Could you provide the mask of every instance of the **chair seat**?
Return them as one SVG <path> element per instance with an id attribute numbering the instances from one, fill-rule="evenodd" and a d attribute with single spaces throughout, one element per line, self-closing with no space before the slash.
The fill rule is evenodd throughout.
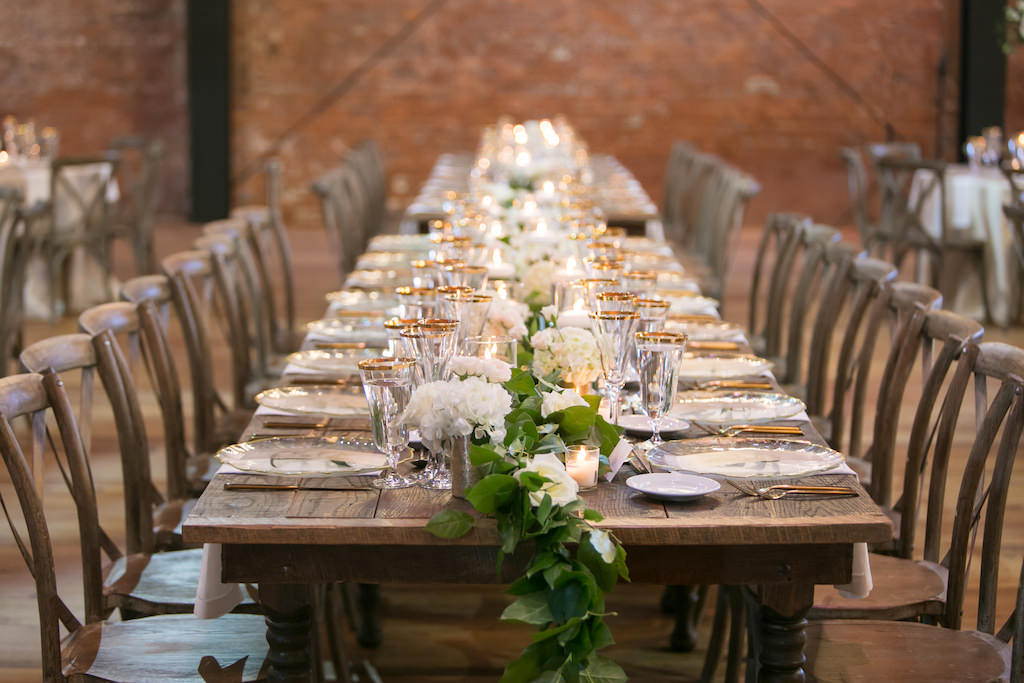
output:
<path id="1" fill-rule="evenodd" d="M 262 616 L 233 614 L 210 620 L 201 620 L 189 614 L 157 616 L 116 623 L 100 622 L 84 626 L 67 637 L 62 645 L 63 674 L 73 680 L 136 681 L 160 681 L 164 683 L 203 682 L 199 666 L 210 667 L 212 663 L 202 661 L 204 657 L 214 657 L 221 668 L 227 668 L 245 658 L 243 675 L 220 680 L 262 681 L 261 670 L 268 651 L 265 620 Z"/>
<path id="2" fill-rule="evenodd" d="M 807 628 L 806 663 L 807 680 L 822 683 L 871 683 L 901 681 L 940 683 L 988 683 L 999 680 L 1009 680 L 1010 647 L 992 636 L 974 631 L 959 631 L 916 623 L 884 621 L 827 620 L 809 623 Z"/>
<path id="3" fill-rule="evenodd" d="M 183 521 L 197 502 L 196 497 L 186 499 L 173 499 L 158 506 L 154 512 L 154 531 L 156 538 L 156 546 L 160 549 L 180 549 L 183 545 L 181 534 L 181 526 Z"/>
<path id="4" fill-rule="evenodd" d="M 874 586 L 869 596 L 861 599 L 844 598 L 835 587 L 822 585 L 815 588 L 815 602 L 808 616 L 817 619 L 873 619 L 890 620 L 909 619 L 924 615 L 937 615 L 941 613 L 946 592 L 947 570 L 940 565 L 928 562 L 910 560 L 873 553 L 870 557 L 871 574 Z"/>
<path id="5" fill-rule="evenodd" d="M 137 554 L 121 557 L 107 567 L 104 582 L 104 595 L 108 607 L 124 608 L 133 612 L 149 615 L 192 612 L 200 576 L 202 553 L 201 548 L 153 554 Z M 259 614 L 259 607 L 248 597 L 234 611 Z"/>

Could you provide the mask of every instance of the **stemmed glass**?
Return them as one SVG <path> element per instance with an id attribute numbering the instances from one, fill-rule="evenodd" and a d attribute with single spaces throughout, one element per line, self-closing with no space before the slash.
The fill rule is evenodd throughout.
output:
<path id="1" fill-rule="evenodd" d="M 658 275 L 653 271 L 629 271 L 622 274 L 622 283 L 625 290 L 631 292 L 639 298 L 649 295 L 656 288 Z"/>
<path id="2" fill-rule="evenodd" d="M 410 399 L 412 391 L 412 373 L 416 362 L 410 358 L 376 359 L 361 360 L 358 365 L 363 388 L 370 411 L 373 436 L 376 447 L 386 455 L 388 468 L 384 476 L 374 479 L 370 484 L 376 489 L 395 489 L 408 487 L 414 484 L 412 480 L 399 474 L 397 470 L 399 457 L 408 445 L 408 430 L 401 418 Z"/>
<path id="3" fill-rule="evenodd" d="M 402 330 L 415 325 L 419 319 L 415 318 L 401 318 L 395 317 L 387 320 L 383 323 L 386 333 L 388 346 L 387 353 L 390 357 L 395 358 L 410 354 L 404 349 L 404 344 L 400 336 Z"/>
<path id="4" fill-rule="evenodd" d="M 611 291 L 617 289 L 617 283 L 615 279 L 601 278 L 587 278 L 576 281 L 572 286 L 581 288 L 585 293 L 588 307 L 592 310 L 596 310 L 596 295 L 602 292 Z"/>
<path id="5" fill-rule="evenodd" d="M 419 318 L 428 317 L 433 314 L 436 298 L 435 289 L 427 287 L 418 287 L 405 286 L 396 288 L 396 295 L 399 302 L 400 318 Z"/>
<path id="6" fill-rule="evenodd" d="M 590 313 L 594 334 L 601 357 L 602 367 L 610 405 L 610 415 L 613 425 L 618 423 L 620 410 L 619 401 L 630 354 L 631 342 L 639 321 L 639 314 L 634 311 L 606 311 Z"/>
<path id="7" fill-rule="evenodd" d="M 641 409 L 651 422 L 652 436 L 643 446 L 648 449 L 663 443 L 660 433 L 661 421 L 671 410 L 674 405 L 677 391 L 678 369 L 684 353 L 687 339 L 686 335 L 669 332 L 638 332 L 635 336 L 637 356 L 637 365 L 640 379 L 640 403 Z"/>
<path id="8" fill-rule="evenodd" d="M 664 327 L 669 311 L 671 303 L 665 300 L 659 299 L 637 298 L 635 304 L 635 310 L 639 313 L 640 319 L 637 332 L 652 332 L 661 331 Z"/>
<path id="9" fill-rule="evenodd" d="M 481 335 L 486 322 L 492 299 L 491 295 L 477 294 L 465 294 L 460 293 L 445 295 L 444 309 L 447 316 L 458 321 L 458 346 L 462 348 L 467 337 L 475 337 Z"/>
<path id="10" fill-rule="evenodd" d="M 635 297 L 630 293 L 622 291 L 604 291 L 596 294 L 595 299 L 596 311 L 600 312 L 611 311 L 631 311 L 635 309 Z"/>

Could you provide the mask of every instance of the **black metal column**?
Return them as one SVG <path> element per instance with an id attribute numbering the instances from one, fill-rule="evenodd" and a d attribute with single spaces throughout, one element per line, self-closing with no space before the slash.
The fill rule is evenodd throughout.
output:
<path id="1" fill-rule="evenodd" d="M 230 129 L 229 124 L 230 86 L 230 0 L 187 0 L 187 38 L 190 152 L 191 220 L 202 222 L 226 217 L 230 206 Z"/>
<path id="2" fill-rule="evenodd" d="M 959 139 L 961 143 L 969 136 L 978 135 L 984 126 L 1003 126 L 1005 100 L 1006 58 L 1002 49 L 1005 27 L 1004 13 L 1006 6 L 1005 0 L 962 0 L 961 44 L 962 76 Z"/>

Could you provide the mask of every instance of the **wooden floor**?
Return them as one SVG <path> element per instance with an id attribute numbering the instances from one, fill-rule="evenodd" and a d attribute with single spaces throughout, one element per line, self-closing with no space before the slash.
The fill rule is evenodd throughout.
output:
<path id="1" fill-rule="evenodd" d="M 497 680 L 500 670 L 529 640 L 529 629 L 496 621 L 506 599 L 499 589 L 471 587 L 441 590 L 426 585 L 383 589 L 384 644 L 375 652 L 354 651 L 355 657 L 371 659 L 387 681 L 477 682 Z M 609 608 L 620 614 L 608 620 L 619 643 L 609 652 L 636 681 L 696 681 L 703 661 L 710 610 L 705 611 L 705 634 L 697 651 L 686 656 L 667 651 L 666 645 L 673 621 L 658 611 L 659 588 L 621 586 L 609 600 Z M 5 525 L 0 524 L 0 665 L 0 681 L 38 681 L 39 642 L 34 587 Z M 293 245 L 298 284 L 300 321 L 318 318 L 324 308 L 323 293 L 337 286 L 337 275 L 320 230 L 293 230 Z M 94 417 L 92 462 L 105 525 L 115 539 L 123 535 L 119 464 L 114 445 L 115 434 L 111 417 L 100 405 Z M 77 533 L 74 516 L 58 475 L 47 479 L 46 505 L 57 556 L 61 592 L 76 610 L 81 593 L 77 561 Z M 1024 548 L 1024 481 L 1018 476 L 1010 496 L 1000 581 L 1000 601 L 1004 606 L 1013 598 Z M 747 291 L 759 227 L 753 225 L 742 232 L 734 259 L 724 310 L 726 319 L 746 323 Z M 158 252 L 163 255 L 189 247 L 199 228 L 181 223 L 164 222 L 158 231 Z M 150 439 L 157 445 L 153 469 L 159 481 L 163 479 L 158 412 L 146 385 L 142 384 L 144 407 L 151 424 Z M 35 321 L 26 326 L 26 341 L 30 343 L 44 337 L 76 331 L 75 319 L 69 316 L 55 326 Z M 1024 328 L 990 330 L 985 337 L 1024 345 Z M 953 468 L 961 467 L 972 435 L 964 433 L 957 443 Z M 126 250 L 118 254 L 119 274 L 131 276 Z M 910 420 L 904 419 L 899 442 L 906 445 Z M 9 483 L 0 479 L 0 490 L 11 502 Z M 973 608 L 968 605 L 966 625 L 973 625 Z M 227 356 L 223 348 L 213 349 L 220 360 Z M 225 370 L 227 364 L 219 361 L 215 366 Z M 947 506 L 956 498 L 947 494 Z"/>

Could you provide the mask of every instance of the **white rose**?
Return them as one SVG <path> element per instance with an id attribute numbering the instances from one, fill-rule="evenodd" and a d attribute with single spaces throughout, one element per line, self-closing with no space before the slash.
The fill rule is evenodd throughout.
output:
<path id="1" fill-rule="evenodd" d="M 558 311 L 557 306 L 553 304 L 548 304 L 550 305 L 543 306 L 540 311 L 541 315 L 547 320 L 550 321 L 554 320 L 557 315 Z"/>
<path id="2" fill-rule="evenodd" d="M 450 366 L 453 374 L 464 377 L 473 376 L 481 377 L 493 383 L 502 383 L 508 381 L 511 377 L 511 366 L 501 359 L 481 358 L 466 356 L 458 356 L 452 359 Z"/>
<path id="3" fill-rule="evenodd" d="M 524 290 L 530 295 L 534 295 L 533 301 L 542 304 L 549 304 L 551 300 L 551 284 L 554 271 L 554 264 L 546 259 L 534 263 L 526 269 L 521 279 Z"/>
<path id="4" fill-rule="evenodd" d="M 568 390 L 559 390 L 543 393 L 542 398 L 541 411 L 542 417 L 546 418 L 552 413 L 574 406 L 586 406 L 590 405 L 575 391 L 570 389 Z"/>
<path id="5" fill-rule="evenodd" d="M 589 538 L 591 545 L 600 555 L 603 561 L 608 564 L 614 563 L 617 552 L 616 548 L 609 534 L 605 531 L 600 529 L 591 531 Z"/>
<path id="6" fill-rule="evenodd" d="M 536 507 L 542 503 L 545 493 L 550 496 L 554 505 L 563 506 L 576 500 L 578 491 L 578 483 L 568 475 L 562 462 L 556 455 L 549 453 L 534 455 L 529 464 L 515 473 L 517 479 L 522 471 L 536 472 L 547 479 L 539 491 L 529 492 L 531 504 Z"/>

